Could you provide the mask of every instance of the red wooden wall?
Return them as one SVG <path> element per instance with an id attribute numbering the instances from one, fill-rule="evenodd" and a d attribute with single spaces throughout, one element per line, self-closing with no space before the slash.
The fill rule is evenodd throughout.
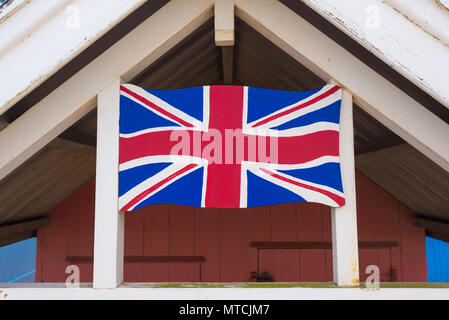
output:
<path id="1" fill-rule="evenodd" d="M 248 247 L 250 241 L 331 241 L 330 208 L 321 205 L 299 203 L 247 209 L 202 209 L 170 205 L 155 205 L 146 207 L 125 217 L 125 256 L 191 256 L 196 255 L 205 256 L 206 261 L 202 263 L 182 263 L 125 263 L 125 282 L 166 282 L 191 281 L 222 282 L 250 281 L 251 272 L 256 270 L 256 249 Z M 426 269 L 425 235 L 423 231 L 412 226 L 411 221 L 412 212 L 398 201 L 361 174 L 357 173 L 357 197 L 359 241 L 397 241 L 400 247 L 389 249 L 360 249 L 359 256 L 362 282 L 366 276 L 364 272 L 367 265 L 373 264 L 378 265 L 381 271 L 381 281 L 395 281 L 410 282 L 427 280 Z M 38 231 L 38 242 L 36 282 L 60 282 L 66 279 L 65 268 L 73 262 L 66 260 L 71 256 L 93 256 L 94 208 L 94 179 L 84 185 L 50 212 L 52 226 Z M 261 250 L 260 259 L 260 271 L 269 271 L 277 282 L 292 281 L 332 281 L 332 254 L 330 249 L 306 249 L 296 250 Z M 92 282 L 92 262 L 78 263 L 82 282 Z"/>

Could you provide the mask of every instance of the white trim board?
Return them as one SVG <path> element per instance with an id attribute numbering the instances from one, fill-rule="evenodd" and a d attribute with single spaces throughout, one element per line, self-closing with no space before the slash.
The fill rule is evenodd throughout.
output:
<path id="1" fill-rule="evenodd" d="M 136 299 L 153 300 L 245 300 L 249 297 L 253 300 L 379 300 L 449 300 L 449 288 L 391 288 L 371 289 L 349 288 L 304 288 L 300 287 L 292 288 L 161 288 L 141 287 L 131 284 L 126 284 L 114 289 L 94 289 L 85 285 L 80 288 L 65 288 L 63 284 L 42 284 L 33 287 L 32 284 L 25 284 L 30 287 L 8 285 L 4 288 L 0 283 L 0 301 L 5 300 L 78 300 L 132 300 Z"/>

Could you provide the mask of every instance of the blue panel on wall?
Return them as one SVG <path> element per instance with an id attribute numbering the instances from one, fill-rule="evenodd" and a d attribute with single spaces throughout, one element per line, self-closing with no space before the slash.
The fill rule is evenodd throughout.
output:
<path id="1" fill-rule="evenodd" d="M 426 237 L 426 246 L 427 262 L 428 282 L 449 282 L 449 243 L 428 237 Z"/>
<path id="2" fill-rule="evenodd" d="M 36 250 L 36 238 L 32 238 L 3 247 L 0 247 L 0 282 L 35 282 Z"/>

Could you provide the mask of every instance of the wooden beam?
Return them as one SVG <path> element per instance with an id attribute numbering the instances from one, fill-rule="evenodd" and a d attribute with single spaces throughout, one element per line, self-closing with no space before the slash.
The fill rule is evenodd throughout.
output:
<path id="1" fill-rule="evenodd" d="M 441 233 L 429 231 L 426 231 L 426 236 L 429 237 L 439 240 L 444 241 L 449 243 L 449 234 L 447 233 Z"/>
<path id="2" fill-rule="evenodd" d="M 81 131 L 75 128 L 71 127 L 64 131 L 59 137 L 63 139 L 78 143 L 91 147 L 96 147 L 96 137 Z"/>
<path id="3" fill-rule="evenodd" d="M 8 245 L 12 243 L 30 238 L 35 236 L 37 230 L 50 226 L 50 217 L 43 217 L 25 221 L 8 224 L 0 225 L 0 246 Z"/>
<path id="4" fill-rule="evenodd" d="M 36 231 L 30 231 L 24 233 L 11 235 L 9 236 L 1 236 L 0 234 L 0 247 L 5 246 L 18 242 L 29 239 L 35 237 L 36 237 L 37 234 Z"/>
<path id="5" fill-rule="evenodd" d="M 393 134 L 392 135 L 378 139 L 367 142 L 362 145 L 358 145 L 355 149 L 355 154 L 358 155 L 364 154 L 396 146 L 401 145 L 405 143 L 403 139 Z"/>
<path id="6" fill-rule="evenodd" d="M 232 84 L 233 82 L 233 57 L 234 47 L 232 46 L 223 46 L 222 49 L 222 56 L 223 74 L 223 78 L 224 84 Z"/>
<path id="7" fill-rule="evenodd" d="M 124 233 L 124 212 L 119 212 L 118 189 L 119 149 L 119 121 L 120 99 L 120 87 L 121 79 L 116 79 L 99 93 L 98 98 L 97 117 L 97 153 L 95 203 L 94 255 L 94 261 L 93 282 L 94 288 L 115 288 L 123 282 Z"/>
<path id="8" fill-rule="evenodd" d="M 95 107 L 97 93 L 119 76 L 128 81 L 142 71 L 203 23 L 213 16 L 213 0 L 175 0 L 170 2 L 122 38 L 115 44 L 18 118 L 6 128 L 0 132 L 0 145 L 2 149 L 0 153 L 0 179 L 2 179 L 60 134 Z"/>
<path id="9" fill-rule="evenodd" d="M 96 137 L 90 135 L 74 128 L 72 127 L 71 127 L 67 129 L 62 133 L 56 139 L 66 140 L 71 142 L 75 142 L 89 147 L 96 147 Z M 7 127 L 10 123 L 5 118 L 5 117 L 0 116 L 0 131 Z"/>
<path id="10" fill-rule="evenodd" d="M 123 29 L 122 22 L 130 16 L 134 18 L 143 10 L 154 10 L 160 7 L 161 0 L 129 0 L 123 1 L 119 0 L 75 1 L 70 2 L 66 0 L 56 1 L 33 1 L 13 0 L 14 4 L 24 3 L 21 7 L 8 17 L 1 16 L 0 67 L 2 76 L 0 80 L 0 114 L 11 108 L 16 109 L 16 103 L 20 102 L 21 107 L 33 106 L 22 101 L 29 95 L 35 95 L 35 89 L 45 83 L 45 95 L 52 91 L 47 89 L 62 79 L 57 75 L 62 70 L 69 73 L 77 69 L 82 60 L 93 51 L 98 55 L 109 45 L 113 44 L 111 37 L 119 29 Z M 77 61 L 78 65 L 67 66 L 73 60 Z M 51 47 L 51 53 L 39 50 Z M 38 42 L 40 48 L 35 48 Z M 20 66 L 20 72 L 16 71 Z M 146 4 L 151 1 L 151 5 Z"/>
<path id="11" fill-rule="evenodd" d="M 7 127 L 9 124 L 9 123 L 4 117 L 0 117 L 0 131 Z"/>
<path id="12" fill-rule="evenodd" d="M 215 32 L 215 44 L 218 46 L 233 46 L 234 44 L 234 0 L 216 0 L 214 8 L 215 20 L 215 24 L 214 28 Z"/>
<path id="13" fill-rule="evenodd" d="M 367 51 L 417 86 L 414 91 L 421 90 L 436 98 L 442 103 L 441 107 L 449 108 L 449 88 L 446 84 L 449 64 L 442 65 L 440 61 L 449 62 L 449 53 L 447 46 L 449 42 L 449 26 L 447 22 L 447 10 L 438 7 L 434 1 L 380 0 L 373 0 L 368 3 L 357 0 L 347 0 L 343 1 L 335 0 L 305 0 L 301 1 L 293 0 L 280 0 L 285 4 L 308 19 L 312 19 L 312 15 L 320 15 L 327 23 L 321 22 L 321 25 L 329 23 L 349 38 L 346 42 L 357 42 Z M 425 17 L 432 17 L 432 23 L 428 22 Z M 390 79 L 398 80 L 398 76 L 394 76 Z"/>
<path id="14" fill-rule="evenodd" d="M 251 0 L 235 0 L 235 14 L 310 70 L 325 80 L 335 79 L 352 93 L 355 103 L 391 130 L 444 169 L 449 171 L 449 150 L 445 138 L 449 136 L 449 125 L 435 115 L 354 56 L 323 33 L 278 1 L 266 0 L 255 1 Z"/>
<path id="15" fill-rule="evenodd" d="M 0 235 L 7 235 L 27 232 L 29 231 L 33 231 L 46 227 L 50 225 L 50 218 L 48 217 L 41 217 L 43 218 L 38 218 L 20 222 L 10 224 L 0 225 Z"/>
<path id="16" fill-rule="evenodd" d="M 426 230 L 434 233 L 443 234 L 449 236 L 449 223 L 447 222 L 426 218 L 421 216 L 419 217 L 414 217 L 412 220 L 412 224 L 417 227 L 422 228 Z"/>
<path id="17" fill-rule="evenodd" d="M 366 42 L 355 39 L 361 34 L 347 34 L 342 30 L 349 25 L 340 23 L 342 20 L 331 14 L 326 17 L 309 2 L 293 0 L 279 0 L 285 5 L 314 26 L 319 29 L 335 42 L 341 45 L 350 53 L 359 59 L 372 69 L 374 70 L 426 108 L 449 124 L 449 113 L 446 107 L 439 101 L 426 92 L 425 89 L 414 83 L 408 79 L 390 63 L 386 62 L 380 58 L 379 54 L 383 54 L 386 52 L 378 47 L 373 51 L 366 47 Z M 414 27 L 421 32 L 416 26 L 410 23 L 407 19 L 403 19 L 409 24 L 409 27 Z M 422 60 L 422 56 L 415 54 L 415 58 Z M 423 86 L 433 90 L 436 87 L 428 86 Z M 392 46 L 393 50 L 397 50 L 399 46 Z M 362 12 L 367 7 L 363 7 L 362 11 L 353 11 L 358 13 Z M 366 18 L 365 14 L 359 16 Z M 409 43 L 401 40 L 401 43 Z M 406 45 L 402 48 L 408 49 Z M 428 68 L 431 71 L 436 69 Z M 333 6 L 334 11 L 337 6 Z M 387 28 L 382 24 L 382 28 Z M 354 30 L 358 28 L 348 28 Z M 401 67 L 405 64 L 399 64 Z M 424 82 L 419 81 L 421 85 Z M 416 71 L 412 68 L 408 69 Z M 415 53 L 411 50 L 410 53 Z M 394 19 L 391 21 L 398 21 Z"/>

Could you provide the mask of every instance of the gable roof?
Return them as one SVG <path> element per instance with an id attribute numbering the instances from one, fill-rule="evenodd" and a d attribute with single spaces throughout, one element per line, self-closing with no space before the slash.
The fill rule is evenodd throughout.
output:
<path id="1" fill-rule="evenodd" d="M 0 182 L 0 194 L 14 194 L 14 197 L 5 197 L 4 208 L 0 208 L 0 224 L 21 220 L 43 215 L 85 181 L 91 178 L 95 172 L 93 147 L 96 133 L 94 110 L 83 118 Z M 355 121 L 355 144 L 357 153 L 356 166 L 365 174 L 414 210 L 426 216 L 448 221 L 449 197 L 449 174 L 425 157 L 361 109 L 356 107 L 354 115 Z M 213 42 L 213 21 L 208 20 L 175 46 L 128 80 L 143 87 L 158 89 L 163 89 L 221 83 L 222 76 L 220 52 Z M 236 31 L 236 43 L 234 51 L 234 71 L 236 80 L 244 85 L 292 90 L 312 89 L 322 85 L 323 80 L 277 46 L 241 20 L 237 18 Z M 13 106 L 6 114 L 13 120 L 18 118 L 28 108 L 33 106 L 36 102 L 90 62 L 88 58 L 93 59 L 99 55 L 98 42 L 105 41 L 103 36 L 82 52 L 88 52 L 81 62 L 75 58 L 59 71 L 58 79 L 46 80 L 34 90 L 34 100 L 28 100 L 30 95 Z M 106 36 L 109 45 L 134 28 L 126 27 L 114 27 Z M 133 17 L 148 17 L 148 11 L 143 10 L 143 6 L 133 12 Z M 416 193 L 404 192 L 404 188 L 410 188 L 411 183 L 417 189 Z M 381 176 L 378 171 L 379 163 L 386 168 Z M 408 175 L 399 173 L 406 171 L 417 175 L 413 179 Z M 408 161 L 406 157 L 411 157 L 417 161 Z M 436 176 L 441 178 L 437 180 L 430 178 Z M 133 22 L 136 26 L 139 22 L 134 19 Z M 426 170 L 416 170 L 417 166 Z M 435 197 L 435 189 L 440 190 Z M 48 167 L 48 162 L 55 164 Z M 391 75 L 397 71 L 390 70 Z M 91 48 L 98 48 L 90 52 Z M 382 150 L 386 147 L 394 148 Z"/>

